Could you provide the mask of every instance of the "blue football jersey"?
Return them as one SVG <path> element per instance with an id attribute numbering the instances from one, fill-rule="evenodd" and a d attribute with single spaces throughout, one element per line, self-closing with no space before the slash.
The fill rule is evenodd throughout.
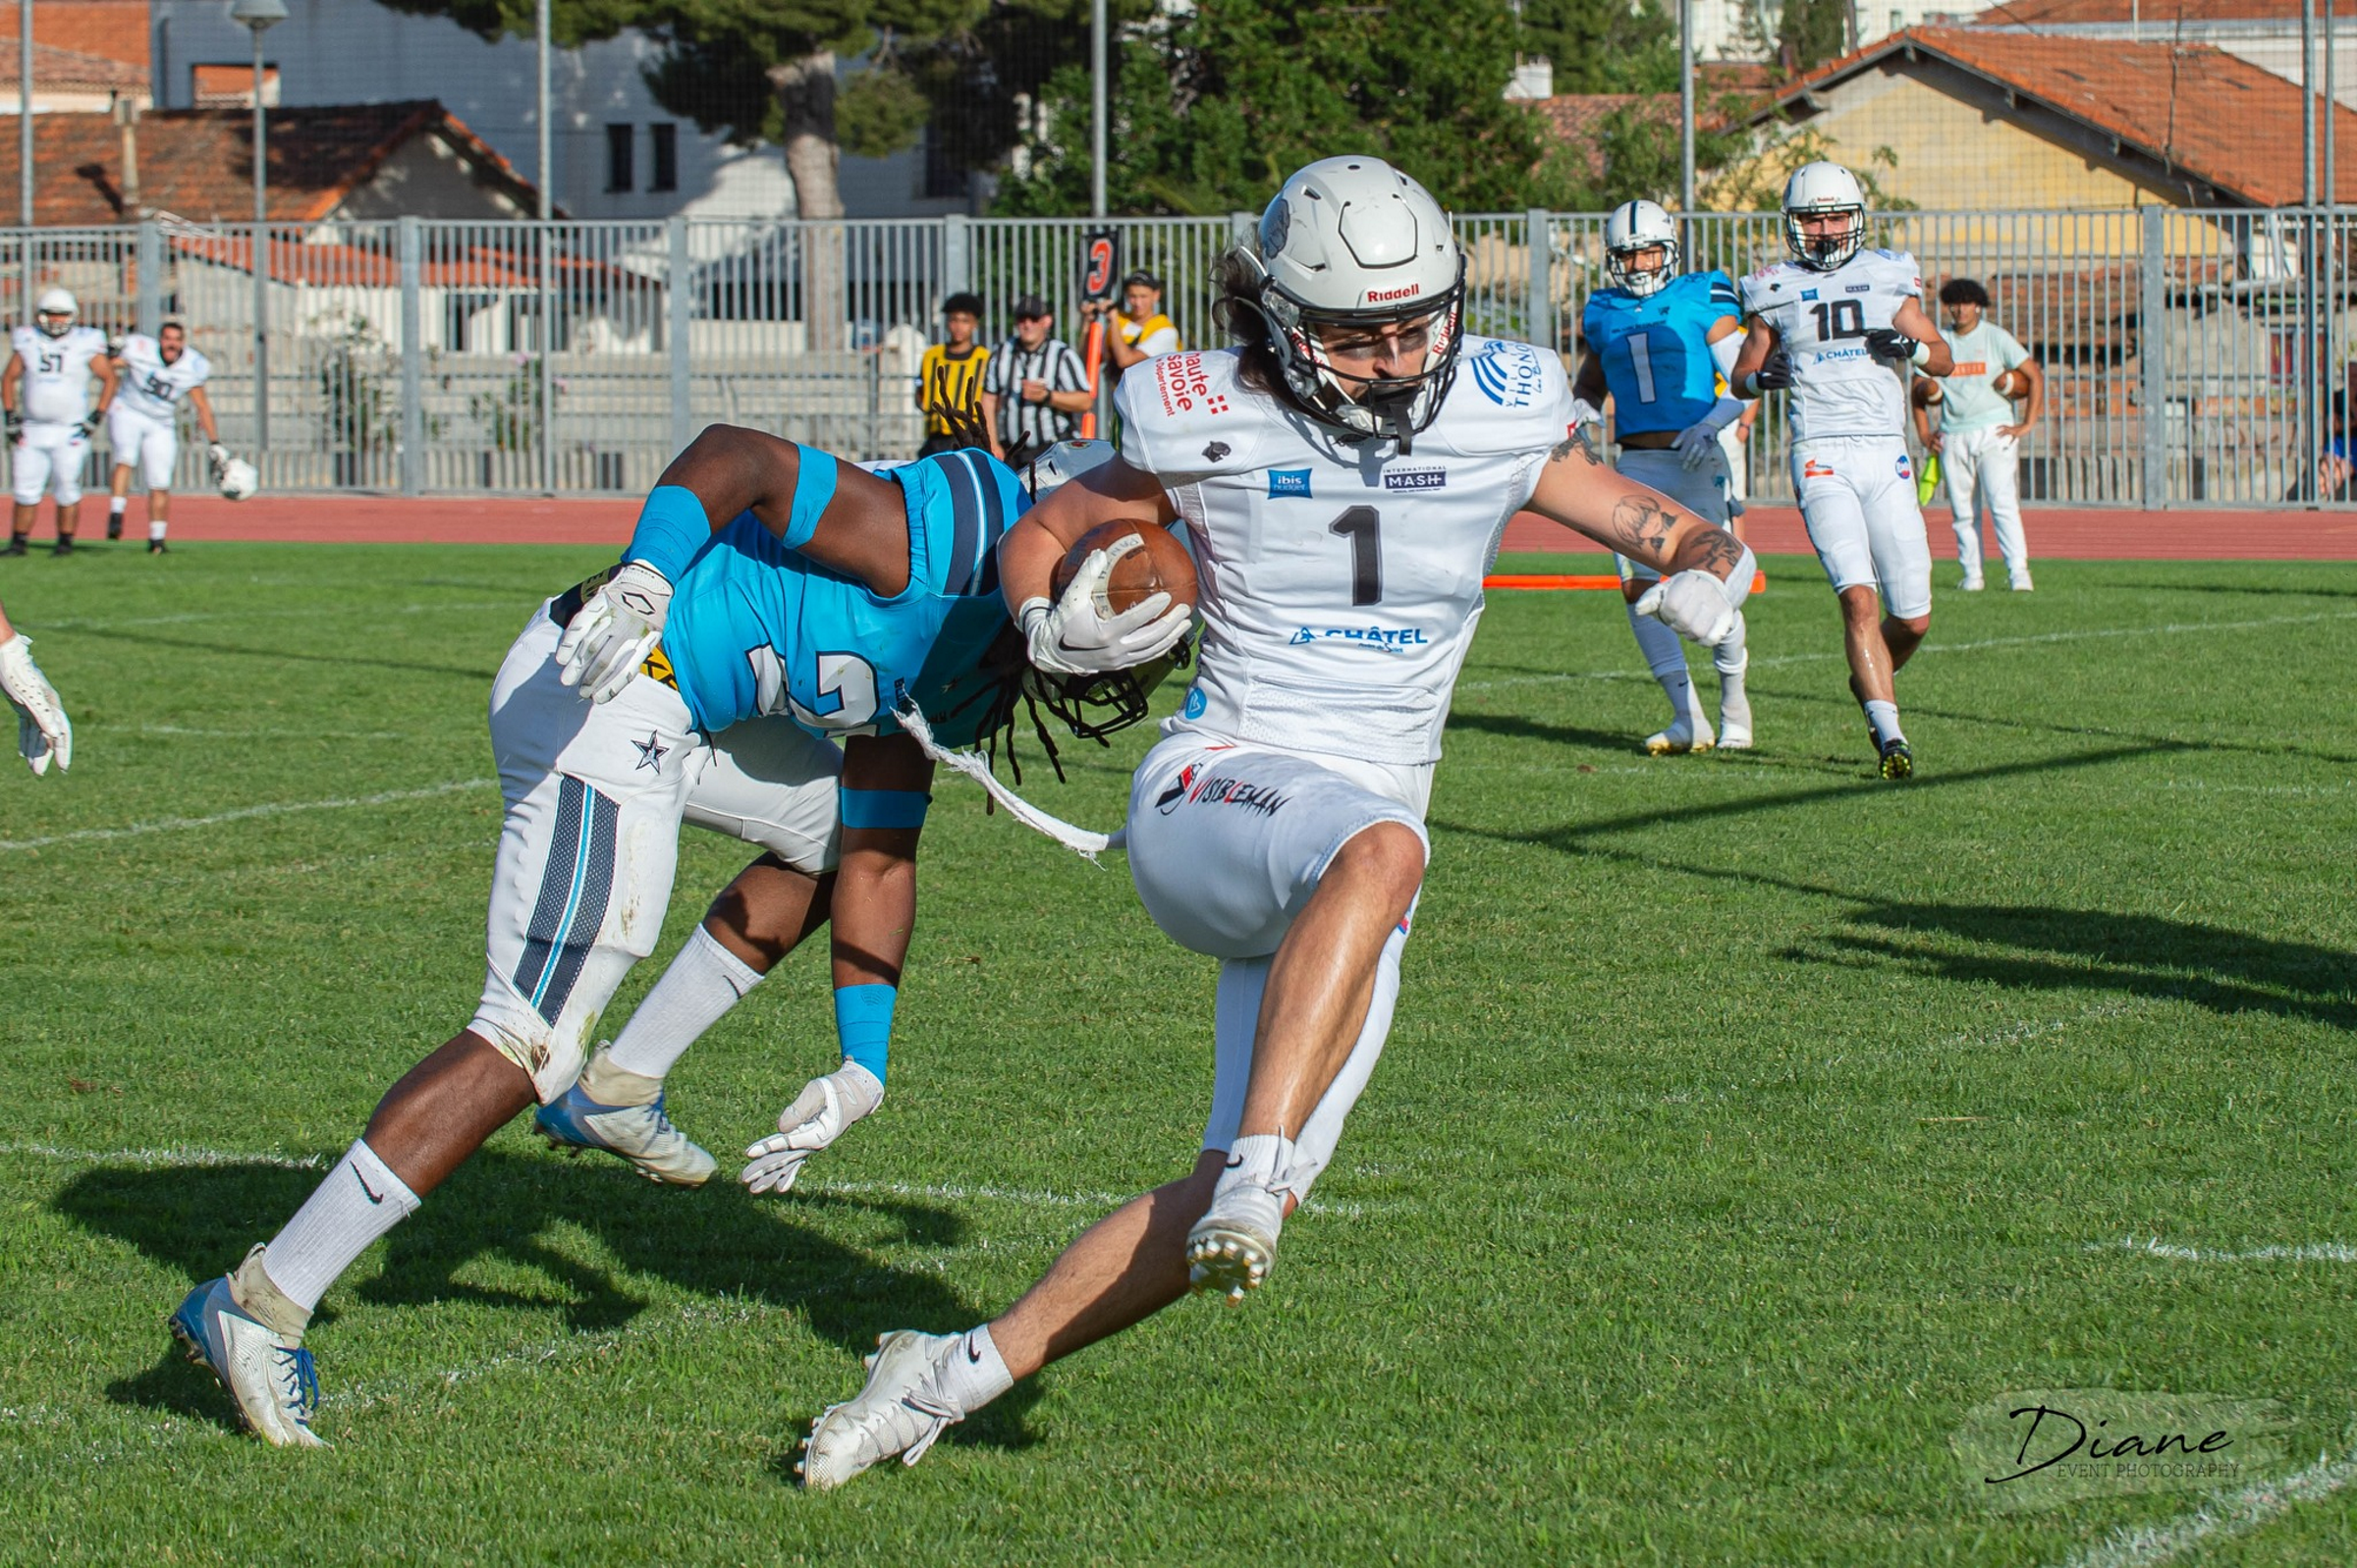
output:
<path id="1" fill-rule="evenodd" d="M 1709 413 L 1719 395 L 1717 370 L 1708 346 L 1708 330 L 1723 318 L 1740 316 L 1733 281 L 1724 271 L 1679 274 L 1655 294 L 1641 297 L 1617 287 L 1592 293 L 1583 311 L 1581 331 L 1589 349 L 1598 354 L 1615 406 L 1615 428 L 1623 433 L 1682 430 Z"/>
<path id="2" fill-rule="evenodd" d="M 662 640 L 681 692 L 700 728 L 713 732 L 752 716 L 784 716 L 822 738 L 899 732 L 892 710 L 912 697 L 930 716 L 950 692 L 959 691 L 1010 620 L 999 591 L 996 550 L 1004 531 L 1029 509 L 1030 499 L 1015 473 L 984 453 L 963 449 L 886 471 L 904 494 L 911 556 L 909 584 L 889 599 L 790 550 L 748 511 L 704 543 L 677 585 Z M 975 715 L 969 708 L 942 738 L 968 744 Z"/>

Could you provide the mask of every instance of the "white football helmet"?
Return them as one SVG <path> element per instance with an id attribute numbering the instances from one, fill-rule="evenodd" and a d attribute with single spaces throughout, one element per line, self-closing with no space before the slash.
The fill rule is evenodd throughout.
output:
<path id="1" fill-rule="evenodd" d="M 1675 227 L 1668 211 L 1654 201 L 1637 199 L 1616 208 L 1608 218 L 1605 232 L 1607 276 L 1613 284 L 1639 297 L 1655 294 L 1676 275 L 1679 256 Z M 1630 265 L 1638 252 L 1658 247 L 1664 254 L 1659 268 L 1639 271 Z"/>
<path id="2" fill-rule="evenodd" d="M 219 493 L 226 499 L 237 502 L 249 499 L 258 491 L 258 472 L 252 463 L 245 460 L 232 457 L 220 465 L 218 484 Z"/>
<path id="3" fill-rule="evenodd" d="M 35 304 L 35 322 L 41 332 L 54 338 L 64 336 L 73 326 L 78 310 L 78 301 L 72 293 L 60 287 L 52 287 L 41 294 Z"/>
<path id="4" fill-rule="evenodd" d="M 1785 188 L 1782 207 L 1787 244 L 1795 260 L 1812 270 L 1832 271 L 1845 263 L 1862 247 L 1865 235 L 1863 191 L 1851 172 L 1836 164 L 1820 161 L 1804 165 L 1792 173 Z M 1848 215 L 1848 225 L 1828 235 L 1811 239 L 1801 228 L 1803 216 Z"/>
<path id="5" fill-rule="evenodd" d="M 1445 210 L 1418 183 L 1375 157 L 1352 155 L 1320 160 L 1292 174 L 1267 207 L 1259 224 L 1257 254 L 1245 253 L 1259 274 L 1257 301 L 1288 388 L 1312 414 L 1353 436 L 1389 437 L 1408 452 L 1413 435 L 1435 418 L 1452 379 L 1459 348 L 1465 263 Z M 1382 381 L 1344 375 L 1334 369 L 1316 329 L 1322 325 L 1368 326 L 1424 319 L 1433 319 L 1424 369 L 1414 377 Z"/>
<path id="6" fill-rule="evenodd" d="M 1089 439 L 1057 442 L 1029 463 L 1025 477 L 1029 491 L 1035 501 L 1042 500 L 1060 486 L 1114 460 L 1119 452 L 1110 442 Z"/>

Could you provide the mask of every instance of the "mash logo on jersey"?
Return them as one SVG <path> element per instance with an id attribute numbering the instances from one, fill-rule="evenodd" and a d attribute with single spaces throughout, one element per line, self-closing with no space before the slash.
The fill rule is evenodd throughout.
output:
<path id="1" fill-rule="evenodd" d="M 1339 641 L 1372 647 L 1396 654 L 1405 653 L 1409 648 L 1428 645 L 1431 640 L 1421 628 L 1388 628 L 1376 626 L 1335 626 L 1316 628 L 1304 625 L 1288 642 L 1291 646 Z"/>
<path id="2" fill-rule="evenodd" d="M 1846 285 L 1843 291 L 1848 294 L 1867 294 L 1872 292 L 1874 286 L 1869 283 Z"/>
<path id="3" fill-rule="evenodd" d="M 1544 377 L 1538 351 L 1530 346 L 1492 339 L 1469 362 L 1479 389 L 1495 404 L 1509 408 L 1529 407 L 1536 400 Z"/>
<path id="4" fill-rule="evenodd" d="M 1269 473 L 1268 497 L 1272 499 L 1290 497 L 1309 498 L 1312 494 L 1311 469 L 1281 470 L 1271 469 Z"/>
<path id="5" fill-rule="evenodd" d="M 1438 467 L 1384 471 L 1384 489 L 1391 491 L 1426 491 L 1444 488 L 1448 482 L 1448 469 Z"/>
<path id="6" fill-rule="evenodd" d="M 1155 360 L 1155 379 L 1164 414 L 1170 416 L 1198 411 L 1221 415 L 1229 410 L 1229 401 L 1225 396 L 1212 393 L 1201 351 L 1168 354 Z"/>

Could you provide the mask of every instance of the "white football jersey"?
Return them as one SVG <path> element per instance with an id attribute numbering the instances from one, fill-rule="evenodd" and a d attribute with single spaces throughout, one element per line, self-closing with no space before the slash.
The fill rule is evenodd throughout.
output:
<path id="1" fill-rule="evenodd" d="M 98 329 L 86 326 L 72 327 L 62 337 L 52 338 L 32 326 L 20 325 L 13 330 L 12 345 L 25 366 L 20 406 L 28 420 L 49 423 L 77 423 L 89 413 L 90 364 L 106 353 L 106 339 Z"/>
<path id="2" fill-rule="evenodd" d="M 1439 414 L 1403 456 L 1390 440 L 1354 442 L 1240 382 L 1238 350 L 1167 354 L 1122 378 L 1117 395 L 1123 458 L 1161 479 L 1183 520 L 1198 568 L 1203 634 L 1194 681 L 1169 730 L 1192 730 L 1237 740 L 1401 767 L 1437 761 L 1452 691 L 1483 608 L 1482 583 L 1508 521 L 1532 495 L 1541 465 L 1569 430 L 1570 396 L 1560 358 L 1526 344 L 1468 337 Z"/>
<path id="3" fill-rule="evenodd" d="M 178 406 L 192 390 L 207 382 L 210 370 L 209 360 L 192 346 L 184 348 L 179 359 L 167 364 L 162 358 L 157 341 L 146 334 L 133 334 L 126 339 L 119 354 L 120 376 L 115 403 L 158 421 L 171 421 Z"/>
<path id="4" fill-rule="evenodd" d="M 1819 437 L 1902 437 L 1906 415 L 1903 385 L 1893 367 L 1873 357 L 1863 341 L 1868 330 L 1891 327 L 1894 313 L 1905 301 L 1922 297 L 1917 262 L 1909 253 L 1863 248 L 1840 268 L 1822 273 L 1785 260 L 1747 275 L 1740 286 L 1742 311 L 1774 328 L 1792 359 L 1796 379 L 1790 393 L 1791 439 L 1796 443 Z"/>

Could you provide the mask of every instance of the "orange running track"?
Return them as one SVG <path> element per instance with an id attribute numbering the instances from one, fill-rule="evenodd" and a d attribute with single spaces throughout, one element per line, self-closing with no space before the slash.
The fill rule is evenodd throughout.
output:
<path id="1" fill-rule="evenodd" d="M 626 542 L 637 511 L 637 501 L 351 496 L 262 497 L 238 505 L 207 496 L 176 496 L 171 533 L 176 544 L 227 540 L 377 543 L 467 543 L 619 545 Z M 2033 560 L 2357 560 L 2357 512 L 2182 510 L 2156 512 L 2045 509 L 2024 514 Z M 1796 509 L 1762 506 L 1746 513 L 1745 536 L 1763 554 L 1810 554 Z M 1599 548 L 1562 528 L 1525 514 L 1508 526 L 1507 551 L 1602 553 Z M 1953 540 L 1946 510 L 1927 512 L 1935 559 L 1953 559 Z M 135 496 L 127 534 L 135 541 L 144 535 L 144 507 Z M 101 505 L 84 507 L 84 536 L 95 538 L 104 518 Z M 39 532 L 46 538 L 49 521 L 45 508 Z"/>

